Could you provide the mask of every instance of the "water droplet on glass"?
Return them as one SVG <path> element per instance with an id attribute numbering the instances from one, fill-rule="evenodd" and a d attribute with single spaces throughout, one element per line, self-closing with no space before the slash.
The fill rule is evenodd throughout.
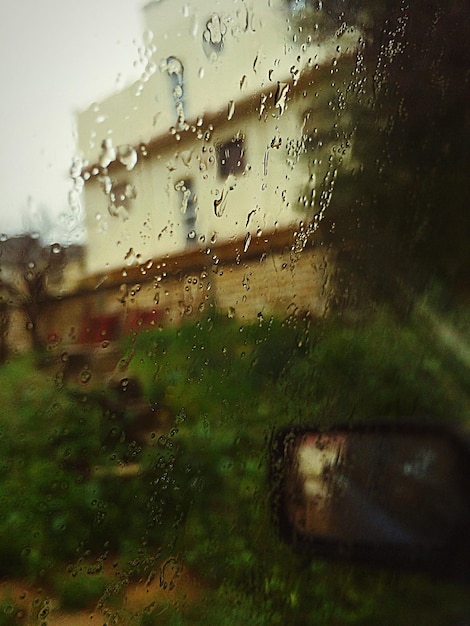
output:
<path id="1" fill-rule="evenodd" d="M 118 156 L 120 163 L 124 165 L 128 171 L 132 170 L 135 166 L 137 162 L 138 158 L 137 152 L 132 146 L 128 145 L 123 145 L 118 147 Z"/>
<path id="2" fill-rule="evenodd" d="M 102 168 L 107 168 L 111 163 L 115 161 L 116 157 L 116 151 L 112 144 L 112 138 L 106 138 L 102 143 L 102 151 L 99 158 L 99 163 Z"/>
<path id="3" fill-rule="evenodd" d="M 213 14 L 209 21 L 207 22 L 206 29 L 203 34 L 204 39 L 209 42 L 214 46 L 218 48 L 222 45 L 223 36 L 226 31 L 225 25 L 221 22 L 220 18 L 217 14 Z"/>
<path id="4" fill-rule="evenodd" d="M 278 85 L 275 97 L 275 106 L 279 108 L 280 114 L 282 115 L 285 109 L 286 105 L 286 99 L 289 87 L 287 83 L 278 82 Z"/>
<path id="5" fill-rule="evenodd" d="M 82 384 L 86 384 L 90 381 L 91 377 L 91 372 L 88 370 L 83 370 L 80 375 L 80 381 Z"/>
<path id="6" fill-rule="evenodd" d="M 225 210 L 226 204 L 226 197 L 227 195 L 223 190 L 219 198 L 214 199 L 214 213 L 217 217 L 221 217 L 223 214 Z"/>
<path id="7" fill-rule="evenodd" d="M 83 162 L 81 158 L 75 157 L 73 160 L 70 170 L 70 176 L 73 178 L 77 178 L 81 176 L 82 170 Z"/>
<path id="8" fill-rule="evenodd" d="M 248 249 L 250 245 L 252 238 L 252 236 L 250 232 L 248 232 L 245 237 L 244 244 L 244 251 L 245 253 Z"/>

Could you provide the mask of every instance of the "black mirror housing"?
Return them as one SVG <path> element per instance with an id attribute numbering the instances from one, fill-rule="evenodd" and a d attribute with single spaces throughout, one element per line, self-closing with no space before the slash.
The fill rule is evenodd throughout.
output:
<path id="1" fill-rule="evenodd" d="M 456 428 L 439 424 L 402 421 L 398 423 L 378 422 L 333 428 L 325 432 L 307 426 L 286 428 L 274 436 L 271 453 L 272 506 L 282 538 L 304 555 L 375 564 L 386 567 L 420 569 L 446 577 L 470 578 L 470 446 L 468 438 Z"/>

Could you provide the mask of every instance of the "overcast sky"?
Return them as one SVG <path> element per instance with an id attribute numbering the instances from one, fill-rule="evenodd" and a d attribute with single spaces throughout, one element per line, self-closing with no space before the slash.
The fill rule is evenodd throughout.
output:
<path id="1" fill-rule="evenodd" d="M 145 0 L 8 0 L 0 10 L 0 75 L 1 81 L 0 116 L 2 201 L 0 207 L 0 233 L 13 234 L 44 227 L 44 220 L 39 219 L 46 210 L 53 224 L 63 223 L 73 218 L 68 207 L 68 192 L 72 187 L 67 175 L 75 152 L 74 112 L 138 79 L 143 69 L 139 62 L 142 31 L 141 7 Z"/>

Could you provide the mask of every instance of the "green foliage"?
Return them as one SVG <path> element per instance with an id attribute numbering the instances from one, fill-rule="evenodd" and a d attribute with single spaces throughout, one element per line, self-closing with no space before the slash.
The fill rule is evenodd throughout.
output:
<path id="1" fill-rule="evenodd" d="M 17 606 L 15 602 L 5 599 L 0 602 L 0 626 L 15 626 L 22 623 L 24 615 L 24 611 Z"/>
<path id="2" fill-rule="evenodd" d="M 20 358 L 3 367 L 0 397 L 4 411 L 0 425 L 0 574 L 46 579 L 54 568 L 68 559 L 73 560 L 89 550 L 98 555 L 107 547 L 115 551 L 138 555 L 142 543 L 150 533 L 150 503 L 154 490 L 151 478 L 132 475 L 120 477 L 119 469 L 126 454 L 137 449 L 135 442 L 122 441 L 110 450 L 109 442 L 103 439 L 103 426 L 110 416 L 101 406 L 85 397 L 73 396 L 55 386 L 49 377 L 37 370 L 30 358 Z M 125 514 L 131 506 L 132 514 Z"/>
<path id="3" fill-rule="evenodd" d="M 56 584 L 55 588 L 60 604 L 62 610 L 69 612 L 75 611 L 95 606 L 105 593 L 107 588 L 112 584 L 112 579 L 106 577 L 102 575 L 92 574 L 88 572 L 73 573 L 74 575 L 63 576 Z"/>
<path id="4" fill-rule="evenodd" d="M 346 25 L 356 24 L 363 36 L 352 73 L 346 67 L 337 77 L 338 88 L 324 109 L 323 116 L 332 131 L 330 156 L 312 132 L 305 155 L 311 164 L 316 158 L 329 163 L 326 174 L 316 166 L 317 182 L 315 209 L 324 219 L 323 241 L 330 240 L 339 254 L 338 260 L 344 273 L 345 292 L 350 292 L 351 275 L 377 300 L 403 304 L 396 288 L 413 280 L 413 287 L 420 289 L 436 276 L 457 294 L 468 290 L 467 269 L 470 261 L 466 235 L 470 227 L 467 173 L 470 166 L 468 100 L 470 89 L 469 73 L 470 53 L 466 35 L 470 26 L 470 11 L 465 0 L 455 0 L 449 8 L 439 0 L 417 0 L 405 8 L 401 0 L 367 1 L 361 2 L 305 2 L 307 10 L 296 13 L 300 37 L 305 39 L 343 31 Z M 351 150 L 351 160 L 341 158 L 347 145 Z M 306 107 L 315 105 L 313 95 L 306 98 Z M 334 192 L 330 181 L 334 172 Z M 340 59 L 338 65 L 341 71 L 344 61 Z"/>
<path id="5" fill-rule="evenodd" d="M 82 528 L 87 515 L 93 487 L 83 484 L 84 476 L 80 470 L 72 474 L 65 468 L 70 464 L 85 468 L 100 448 L 96 435 L 97 411 L 89 406 L 79 406 L 57 390 L 45 374 L 35 370 L 31 361 L 27 357 L 13 361 L 3 368 L 0 390 L 0 402 L 4 412 L 0 425 L 0 500 L 2 504 L 0 515 L 0 568 L 3 574 L 37 574 L 48 569 L 56 559 L 73 553 L 77 545 L 77 535 L 83 535 Z M 70 536 L 74 542 L 70 546 Z"/>
<path id="6" fill-rule="evenodd" d="M 78 571 L 58 583 L 51 573 L 88 555 L 93 558 L 106 554 L 117 555 L 128 579 L 145 580 L 159 570 L 163 584 L 171 585 L 161 564 L 172 560 L 176 568 L 189 568 L 202 584 L 200 601 L 176 612 L 158 607 L 141 618 L 151 624 L 213 623 L 241 624 L 326 623 L 330 624 L 385 623 L 404 595 L 395 594 L 394 575 L 355 567 L 305 562 L 280 542 L 271 518 L 267 473 L 269 441 L 274 428 L 294 422 L 322 425 L 375 418 L 464 419 L 468 408 L 468 367 L 462 363 L 464 325 L 450 324 L 455 335 L 449 334 L 448 324 L 426 303 L 406 325 L 384 311 L 352 324 L 332 319 L 320 322 L 263 320 L 251 325 L 216 318 L 177 328 L 144 332 L 133 339 L 129 376 L 137 378 L 151 409 L 166 408 L 165 422 L 153 424 L 145 445 L 121 436 L 111 446 L 106 435 L 111 414 L 103 406 L 101 391 L 83 398 L 54 387 L 26 358 L 9 363 L 3 370 L 0 391 L 5 411 L 1 424 L 0 527 L 0 566 L 3 574 L 53 580 L 63 606 L 73 610 L 106 594 L 104 577 Z M 424 598 L 432 585 L 409 575 L 408 584 Z M 118 467 L 133 470 L 119 474 Z"/>
<path id="7" fill-rule="evenodd" d="M 307 356 L 292 361 L 282 382 L 288 402 L 285 409 L 294 420 L 306 421 L 310 419 L 318 423 L 345 423 L 351 420 L 363 420 L 376 417 L 395 419 L 409 417 L 462 420 L 467 412 L 470 387 L 456 358 L 441 341 L 438 334 L 440 326 L 432 327 L 420 318 L 405 327 L 389 315 L 380 313 L 350 328 L 331 320 L 319 327 L 317 337 L 312 340 Z"/>
<path id="8" fill-rule="evenodd" d="M 137 336 L 132 347 L 134 357 L 130 364 L 130 372 L 139 378 L 151 402 L 168 405 L 177 413 L 183 407 L 188 413 L 201 414 L 207 412 L 213 414 L 222 405 L 237 404 L 245 396 L 262 387 L 266 381 L 277 377 L 296 346 L 298 331 L 287 324 L 272 320 L 252 326 L 241 326 L 234 320 L 216 318 L 201 321 L 194 325 L 185 325 L 178 329 L 161 329 L 144 332 Z"/>
<path id="9" fill-rule="evenodd" d="M 335 319 L 313 325 L 297 322 L 255 324 L 249 327 L 217 320 L 172 331 L 160 331 L 139 336 L 135 345 L 134 370 L 152 390 L 151 372 L 158 371 L 158 383 L 169 391 L 160 398 L 176 415 L 173 425 L 143 452 L 142 464 L 157 475 L 156 480 L 173 500 L 164 499 L 156 517 L 167 517 L 169 509 L 180 512 L 185 524 L 174 526 L 175 547 L 185 563 L 214 585 L 227 584 L 238 598 L 238 604 L 227 603 L 227 587 L 223 592 L 227 622 L 264 620 L 268 614 L 271 623 L 352 623 L 361 623 L 370 617 L 387 598 L 393 604 L 387 591 L 391 575 L 353 568 L 318 564 L 309 569 L 280 544 L 269 517 L 269 502 L 266 490 L 267 441 L 273 428 L 293 421 L 320 425 L 375 418 L 462 419 L 466 413 L 470 388 L 463 374 L 451 375 L 459 369 L 456 357 L 441 343 L 436 328 L 418 316 L 406 326 L 388 313 L 379 313 L 352 326 Z M 217 613 L 213 598 L 205 602 Z"/>

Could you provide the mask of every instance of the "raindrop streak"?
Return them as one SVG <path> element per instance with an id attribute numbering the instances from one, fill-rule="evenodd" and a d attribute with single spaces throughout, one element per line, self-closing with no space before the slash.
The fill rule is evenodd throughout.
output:
<path id="1" fill-rule="evenodd" d="M 138 158 L 137 153 L 135 149 L 129 145 L 118 146 L 118 155 L 120 163 L 125 166 L 128 171 L 132 170 L 135 166 L 137 162 Z"/>
<path id="2" fill-rule="evenodd" d="M 90 381 L 91 377 L 91 372 L 88 370 L 83 370 L 80 375 L 80 381 L 82 384 L 86 384 Z"/>
<path id="3" fill-rule="evenodd" d="M 231 120 L 234 114 L 235 108 L 235 104 L 233 100 L 230 100 L 228 106 L 228 112 L 227 119 L 230 120 Z"/>
<path id="4" fill-rule="evenodd" d="M 99 158 L 99 165 L 104 169 L 108 167 L 111 163 L 115 161 L 116 157 L 116 151 L 114 147 L 110 138 L 106 138 L 102 143 L 102 151 Z"/>
<path id="5" fill-rule="evenodd" d="M 221 217 L 224 213 L 226 206 L 227 194 L 224 190 L 223 192 L 222 190 L 220 198 L 215 199 L 214 202 L 214 213 L 217 217 Z"/>
<path id="6" fill-rule="evenodd" d="M 245 226 L 248 227 L 248 225 L 252 216 L 256 214 L 256 209 L 252 209 L 248 214 Z"/>
<path id="7" fill-rule="evenodd" d="M 284 113 L 286 105 L 286 99 L 289 87 L 287 83 L 278 82 L 278 85 L 275 97 L 275 106 L 279 108 L 281 116 Z"/>
<path id="8" fill-rule="evenodd" d="M 252 238 L 252 236 L 250 232 L 248 232 L 245 237 L 244 243 L 244 247 L 243 251 L 246 253 L 250 245 Z"/>

